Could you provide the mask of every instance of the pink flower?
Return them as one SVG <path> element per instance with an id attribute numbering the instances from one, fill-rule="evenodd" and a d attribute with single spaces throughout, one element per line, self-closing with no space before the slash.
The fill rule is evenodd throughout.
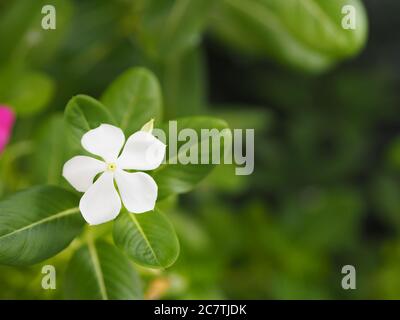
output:
<path id="1" fill-rule="evenodd" d="M 15 119 L 15 116 L 13 112 L 9 107 L 0 105 L 0 153 L 3 151 L 8 142 L 11 135 L 12 130 Z"/>

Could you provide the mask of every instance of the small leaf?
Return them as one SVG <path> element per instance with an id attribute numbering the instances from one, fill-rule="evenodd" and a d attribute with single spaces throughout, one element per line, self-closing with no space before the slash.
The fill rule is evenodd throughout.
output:
<path id="1" fill-rule="evenodd" d="M 115 243 L 126 252 L 133 261 L 143 266 L 153 268 L 166 268 L 172 265 L 176 260 L 179 254 L 180 249 L 178 239 L 172 225 L 165 215 L 157 209 L 153 211 L 141 214 L 136 214 L 125 212 L 121 213 L 115 222 L 114 227 L 113 235 Z"/>
<path id="2" fill-rule="evenodd" d="M 177 120 L 177 133 L 183 129 L 188 128 L 194 130 L 197 136 L 195 141 L 176 141 L 176 137 L 172 137 L 173 141 L 169 141 L 169 137 L 167 136 L 167 163 L 161 165 L 160 167 L 153 171 L 152 175 L 157 183 L 158 187 L 158 199 L 162 199 L 172 194 L 184 193 L 191 190 L 203 179 L 208 175 L 215 166 L 212 162 L 212 156 L 219 154 L 219 159 L 221 163 L 224 161 L 224 152 L 231 151 L 231 133 L 226 122 L 217 118 L 207 117 L 190 117 Z M 189 163 L 183 164 L 180 158 L 192 152 L 198 152 L 197 160 L 198 164 Z M 217 129 L 219 133 L 210 133 L 212 137 L 202 137 L 202 130 L 211 129 Z M 203 151 L 202 144 L 208 141 L 211 148 Z M 167 135 L 169 134 L 168 123 L 162 127 Z M 218 139 L 221 143 L 218 145 L 213 143 L 213 139 Z M 176 150 L 171 149 L 176 142 Z"/>
<path id="3" fill-rule="evenodd" d="M 162 99 L 160 87 L 157 79 L 149 70 L 142 68 L 134 68 L 125 72 L 114 81 L 105 92 L 101 99 L 103 103 L 110 111 L 116 120 L 116 123 L 125 133 L 128 136 L 139 130 L 148 121 L 153 118 L 157 121 L 161 120 Z"/>
<path id="4" fill-rule="evenodd" d="M 154 126 L 154 119 L 152 119 L 144 125 L 141 129 L 141 131 L 146 131 L 144 132 L 152 133 Z"/>
<path id="5" fill-rule="evenodd" d="M 99 102 L 95 99 L 84 95 L 79 95 L 70 99 L 65 110 L 65 119 L 67 123 L 69 137 L 71 143 L 74 148 L 80 148 L 82 136 L 88 131 L 95 128 L 104 123 L 109 124 L 115 124 L 115 121 L 107 109 Z"/>
<path id="6" fill-rule="evenodd" d="M 66 270 L 65 289 L 65 295 L 67 299 L 100 300 L 129 300 L 142 299 L 142 286 L 139 278 L 133 266 L 127 257 L 113 246 L 104 242 L 95 242 L 89 241 L 87 245 L 79 249 L 73 256 Z"/>
<path id="7" fill-rule="evenodd" d="M 51 257 L 66 248 L 69 244 L 81 231 L 84 221 L 81 217 L 77 204 L 79 199 L 72 193 L 61 188 L 53 186 L 38 186 L 16 194 L 0 202 L 0 263 L 11 265 L 29 265 L 42 261 Z"/>

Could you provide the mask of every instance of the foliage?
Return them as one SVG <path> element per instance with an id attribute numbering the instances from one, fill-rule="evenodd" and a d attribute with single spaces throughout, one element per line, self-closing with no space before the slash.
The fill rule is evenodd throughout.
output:
<path id="1" fill-rule="evenodd" d="M 74 238 L 81 233 L 83 224 L 76 195 L 63 188 L 52 186 L 30 188 L 7 199 L 0 202 L 0 263 L 10 265 L 28 265 L 44 261 L 66 248 Z M 59 123 L 65 130 L 63 145 L 73 153 L 81 153 L 85 150 L 79 145 L 83 134 L 103 123 L 118 125 L 129 135 L 139 130 L 145 119 L 154 118 L 161 119 L 161 99 L 158 81 L 152 73 L 144 69 L 137 68 L 128 71 L 116 79 L 103 96 L 104 105 L 89 96 L 79 95 L 71 99 L 65 110 L 65 124 Z M 88 228 L 84 238 L 86 247 L 78 250 L 71 259 L 67 272 L 66 297 L 83 298 L 121 299 L 138 298 L 142 296 L 140 280 L 129 261 L 125 258 L 124 254 L 106 244 L 94 242 L 92 228 Z M 114 236 L 115 244 L 124 251 L 139 265 L 154 268 L 165 268 L 171 266 L 179 256 L 179 243 L 173 227 L 165 215 L 156 209 L 137 217 L 126 211 L 115 221 Z M 190 190 L 210 172 L 199 165 L 191 165 L 189 171 L 181 170 L 179 176 L 175 178 L 168 164 L 152 175 L 160 182 L 160 195 L 170 195 Z M 185 127 L 200 128 L 205 121 L 211 126 L 215 123 L 222 123 L 222 128 L 228 128 L 221 120 L 211 118 L 199 119 L 194 117 L 186 119 Z M 59 154 L 55 153 L 48 154 L 48 148 L 38 150 L 43 152 L 41 159 L 61 158 Z M 180 179 L 186 183 L 183 191 L 174 187 Z M 57 167 L 54 172 L 61 173 L 62 162 L 54 162 Z M 89 281 L 81 281 L 80 277 L 86 278 L 88 274 L 94 277 Z M 44 136 L 51 138 L 51 127 Z M 124 284 L 130 278 L 135 278 L 128 286 Z M 209 157 L 209 154 L 203 155 L 200 150 L 200 157 Z M 175 184 L 167 181 L 174 179 Z"/>
<path id="2" fill-rule="evenodd" d="M 390 58 L 395 50 L 393 39 L 383 40 L 390 32 L 379 27 L 391 21 L 374 8 L 371 1 L 347 0 L 169 0 L 109 1 L 47 0 L 0 1 L 0 104 L 9 104 L 18 114 L 12 140 L 0 158 L 0 298 L 142 299 L 283 298 L 399 298 L 400 288 L 397 278 L 399 247 L 399 145 L 397 111 L 398 62 Z M 158 129 L 176 118 L 179 127 L 202 128 L 254 128 L 256 133 L 255 172 L 250 176 L 235 176 L 235 165 L 203 166 L 164 165 L 151 173 L 160 187 L 159 199 L 155 212 L 134 216 L 123 211 L 115 222 L 88 228 L 76 210 L 79 199 L 61 176 L 62 166 L 71 156 L 82 153 L 80 139 L 84 132 L 105 122 L 121 126 L 127 137 L 151 118 L 155 118 Z M 42 4 L 54 4 L 57 9 L 57 31 L 43 31 L 40 26 Z M 357 268 L 357 291 L 345 291 L 340 287 L 341 267 L 347 263 Z M 57 290 L 42 290 L 40 283 L 43 264 L 53 264 L 57 270 Z M 357 8 L 357 30 L 342 30 L 341 25 L 341 8 L 346 3 Z M 368 19 L 375 22 L 369 31 Z M 370 31 L 371 43 L 365 44 Z"/>

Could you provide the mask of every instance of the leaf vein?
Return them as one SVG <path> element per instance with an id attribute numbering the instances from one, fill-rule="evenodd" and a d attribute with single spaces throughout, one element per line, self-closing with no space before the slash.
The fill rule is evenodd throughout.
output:
<path id="1" fill-rule="evenodd" d="M 14 230 L 11 232 L 0 236 L 0 240 L 4 239 L 5 238 L 35 227 L 37 227 L 37 226 L 51 221 L 62 217 L 78 213 L 79 212 L 79 208 L 78 207 L 74 207 L 55 214 L 30 224 L 19 229 Z"/>
<path id="2" fill-rule="evenodd" d="M 134 215 L 135 214 L 127 213 L 138 229 L 146 243 L 149 248 L 151 252 L 151 253 L 158 264 L 160 266 L 162 266 L 151 245 L 150 242 L 147 237 L 139 223 Z"/>

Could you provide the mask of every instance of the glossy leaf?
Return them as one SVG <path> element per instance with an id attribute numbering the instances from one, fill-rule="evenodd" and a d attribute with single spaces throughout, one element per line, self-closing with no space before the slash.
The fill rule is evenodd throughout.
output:
<path id="1" fill-rule="evenodd" d="M 215 16 L 213 27 L 214 31 L 225 41 L 248 52 L 260 55 L 267 55 L 282 63 L 296 68 L 315 72 L 324 70 L 339 60 L 356 54 L 365 45 L 367 30 L 367 22 L 365 10 L 361 2 L 357 0 L 340 0 L 336 1 L 316 0 L 290 0 L 286 1 L 274 0 L 251 0 L 247 1 L 235 0 L 224 0 L 219 11 Z M 343 29 L 342 24 L 343 15 L 342 8 L 346 5 L 353 5 L 356 11 L 356 29 Z"/>
<path id="2" fill-rule="evenodd" d="M 105 92 L 101 100 L 105 106 L 109 109 L 116 121 L 116 123 L 125 133 L 127 137 L 139 129 L 152 118 L 157 122 L 161 120 L 161 114 L 162 102 L 160 86 L 156 77 L 149 71 L 143 68 L 134 68 L 125 72 L 112 83 Z"/>
<path id="3" fill-rule="evenodd" d="M 88 244 L 78 250 L 73 256 L 67 268 L 65 283 L 65 295 L 67 299 L 104 300 L 129 300 L 142 299 L 142 286 L 139 278 L 133 266 L 127 257 L 115 247 L 105 242 L 95 242 L 89 241 Z"/>
<path id="4" fill-rule="evenodd" d="M 69 101 L 65 110 L 65 119 L 67 123 L 69 137 L 72 145 L 75 148 L 80 148 L 82 136 L 88 131 L 95 128 L 104 123 L 109 124 L 115 124 L 115 121 L 108 110 L 99 102 L 95 99 L 84 95 L 79 95 L 74 97 Z"/>
<path id="5" fill-rule="evenodd" d="M 158 168 L 153 171 L 152 175 L 156 181 L 159 189 L 158 199 L 161 199 L 173 194 L 185 193 L 191 190 L 204 178 L 209 174 L 216 164 L 212 164 L 212 157 L 219 154 L 219 159 L 221 163 L 224 161 L 224 153 L 231 151 L 231 133 L 226 122 L 217 118 L 207 117 L 189 117 L 177 120 L 177 132 L 183 129 L 188 128 L 195 131 L 197 138 L 192 141 L 186 137 L 187 141 L 177 141 L 176 137 L 171 137 L 167 136 L 167 161 Z M 184 164 L 179 160 L 191 154 L 197 154 L 197 164 L 190 163 Z M 211 138 L 207 136 L 202 137 L 201 130 L 216 129 L 218 133 L 212 133 Z M 167 135 L 169 134 L 168 126 L 166 123 L 162 128 Z M 202 144 L 206 143 L 208 140 L 210 149 L 202 148 Z M 220 140 L 219 144 L 211 142 Z"/>
<path id="6" fill-rule="evenodd" d="M 0 202 L 0 263 L 11 265 L 30 265 L 44 260 L 53 256 L 67 247 L 72 240 L 80 233 L 84 222 L 77 207 L 78 203 L 78 198 L 72 193 L 61 188 L 52 186 L 38 186 L 13 195 L 7 199 Z"/>
<path id="7" fill-rule="evenodd" d="M 176 260 L 179 254 L 179 243 L 175 232 L 172 225 L 165 215 L 157 209 L 153 211 L 140 214 L 136 214 L 125 212 L 121 213 L 115 222 L 114 227 L 113 235 L 115 243 L 128 254 L 131 259 L 142 266 L 153 268 L 165 268 L 171 266 Z"/>

